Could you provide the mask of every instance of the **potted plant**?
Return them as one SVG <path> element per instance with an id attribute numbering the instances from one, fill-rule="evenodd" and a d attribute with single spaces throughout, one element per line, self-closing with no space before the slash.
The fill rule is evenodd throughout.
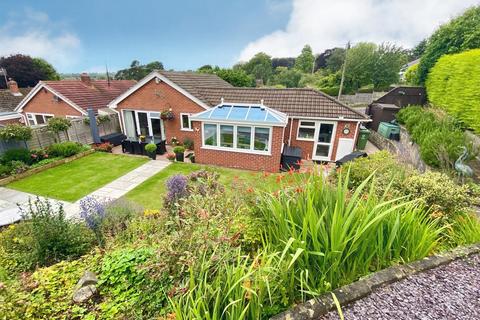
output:
<path id="1" fill-rule="evenodd" d="M 191 163 L 195 163 L 195 157 L 194 153 L 189 153 L 187 156 L 187 157 L 190 161 Z"/>
<path id="2" fill-rule="evenodd" d="M 170 120 L 174 119 L 174 114 L 170 108 L 169 110 L 165 110 L 161 112 L 161 116 L 160 114 L 161 119 L 166 120 Z"/>
<path id="3" fill-rule="evenodd" d="M 147 154 L 152 160 L 156 160 L 156 155 L 157 145 L 155 143 L 151 142 L 146 145 L 145 146 L 145 150 Z"/>
<path id="4" fill-rule="evenodd" d="M 182 146 L 177 146 L 173 149 L 173 153 L 174 151 L 176 157 L 176 161 L 183 162 L 184 160 L 184 156 L 185 148 Z"/>
<path id="5" fill-rule="evenodd" d="M 139 138 L 139 142 L 145 142 L 146 138 L 146 136 L 144 135 L 140 135 Z"/>
<path id="6" fill-rule="evenodd" d="M 171 145 L 175 147 L 176 146 L 179 144 L 179 140 L 175 137 L 172 137 L 171 140 Z"/>
<path id="7" fill-rule="evenodd" d="M 166 157 L 168 160 L 173 162 L 175 160 L 176 156 L 174 153 L 168 153 Z"/>

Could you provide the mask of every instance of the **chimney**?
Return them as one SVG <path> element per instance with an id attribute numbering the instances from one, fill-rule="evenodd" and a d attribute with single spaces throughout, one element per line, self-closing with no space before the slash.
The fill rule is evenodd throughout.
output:
<path id="1" fill-rule="evenodd" d="M 19 90 L 17 82 L 15 81 L 11 78 L 9 78 L 9 82 L 8 80 L 7 85 L 10 91 L 13 95 L 18 95 L 20 93 Z"/>
<path id="2" fill-rule="evenodd" d="M 90 75 L 89 77 L 88 73 L 84 72 L 80 74 L 80 78 L 82 82 L 83 83 L 87 86 L 91 86 L 92 85 Z"/>

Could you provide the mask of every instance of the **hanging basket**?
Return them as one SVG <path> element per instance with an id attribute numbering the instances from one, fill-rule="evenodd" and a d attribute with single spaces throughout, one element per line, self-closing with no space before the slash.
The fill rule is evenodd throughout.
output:
<path id="1" fill-rule="evenodd" d="M 168 110 L 166 111 L 162 111 L 161 114 L 161 119 L 166 120 L 170 120 L 174 119 L 174 113 L 172 111 Z"/>

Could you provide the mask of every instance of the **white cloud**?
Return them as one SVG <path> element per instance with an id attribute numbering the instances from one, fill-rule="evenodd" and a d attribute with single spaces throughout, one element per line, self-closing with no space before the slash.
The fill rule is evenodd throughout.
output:
<path id="1" fill-rule="evenodd" d="M 305 44 L 310 44 L 315 52 L 319 53 L 326 49 L 338 46 L 344 46 L 348 40 L 354 43 L 362 41 L 383 42 L 392 42 L 405 47 L 411 47 L 429 35 L 440 25 L 474 4 L 478 4 L 479 0 L 336 0 L 293 0 L 293 7 L 288 24 L 284 30 L 277 30 L 250 43 L 240 53 L 239 60 L 246 61 L 258 52 L 262 51 L 276 57 L 297 56 Z"/>
<path id="2" fill-rule="evenodd" d="M 65 26 L 51 21 L 46 13 L 26 9 L 21 14 L 17 13 L 13 15 L 2 25 L 0 25 L 0 56 L 20 53 L 43 58 L 61 70 L 73 65 L 77 62 L 81 47 L 81 43 L 78 37 L 74 34 L 65 30 Z"/>

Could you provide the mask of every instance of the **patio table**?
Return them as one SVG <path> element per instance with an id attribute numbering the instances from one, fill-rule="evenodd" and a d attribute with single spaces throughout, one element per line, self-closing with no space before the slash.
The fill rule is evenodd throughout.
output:
<path id="1" fill-rule="evenodd" d="M 122 151 L 123 153 L 127 153 L 143 155 L 147 155 L 146 151 L 145 150 L 145 146 L 153 140 L 147 138 L 145 141 L 141 142 L 137 139 L 126 139 L 122 141 Z M 157 147 L 156 154 L 162 155 L 167 152 L 166 151 L 166 140 L 162 140 L 154 143 L 158 146 Z"/>

